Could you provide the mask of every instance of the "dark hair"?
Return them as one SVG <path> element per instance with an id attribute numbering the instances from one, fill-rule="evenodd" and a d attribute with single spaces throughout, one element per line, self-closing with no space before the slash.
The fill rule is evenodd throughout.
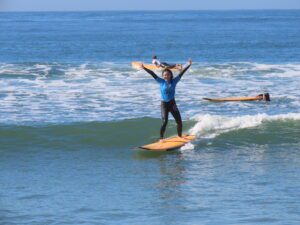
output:
<path id="1" fill-rule="evenodd" d="M 257 96 L 262 97 L 262 100 L 269 101 L 271 101 L 270 96 L 270 94 L 268 93 L 263 93 L 265 94 L 260 94 Z"/>
<path id="2" fill-rule="evenodd" d="M 154 59 L 157 59 L 157 56 L 155 55 L 154 54 L 152 58 Z"/>
<path id="3" fill-rule="evenodd" d="M 171 83 L 173 80 L 173 74 L 171 70 L 167 68 L 162 71 L 162 75 L 166 72 L 168 72 L 171 76 Z"/>
<path id="4" fill-rule="evenodd" d="M 267 101 L 271 101 L 270 98 L 270 94 L 268 93 L 264 93 L 263 96 L 264 100 Z"/>

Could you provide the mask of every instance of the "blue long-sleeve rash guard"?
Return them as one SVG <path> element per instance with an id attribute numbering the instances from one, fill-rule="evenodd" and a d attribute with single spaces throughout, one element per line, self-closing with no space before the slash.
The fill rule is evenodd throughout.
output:
<path id="1" fill-rule="evenodd" d="M 190 66 L 191 65 L 187 65 L 180 73 L 180 74 L 170 81 L 166 81 L 163 79 L 157 76 L 153 71 L 146 68 L 143 69 L 150 74 L 159 84 L 160 86 L 161 100 L 165 102 L 168 102 L 175 98 L 175 91 L 177 83 L 179 82 L 183 74 L 187 71 Z"/>
<path id="2" fill-rule="evenodd" d="M 179 76 L 178 76 L 170 81 L 166 81 L 158 76 L 155 80 L 159 83 L 160 87 L 161 99 L 162 101 L 167 102 L 171 101 L 175 96 L 175 91 L 177 83 L 180 81 L 181 77 Z"/>

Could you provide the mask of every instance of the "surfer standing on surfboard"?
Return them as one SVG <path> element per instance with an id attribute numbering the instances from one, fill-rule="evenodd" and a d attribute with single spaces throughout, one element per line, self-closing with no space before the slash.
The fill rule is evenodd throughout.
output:
<path id="1" fill-rule="evenodd" d="M 172 114 L 177 124 L 177 132 L 179 137 L 182 137 L 182 121 L 180 113 L 176 104 L 175 97 L 175 89 L 178 82 L 179 82 L 183 75 L 189 68 L 192 64 L 192 60 L 190 59 L 182 71 L 174 78 L 173 79 L 173 74 L 171 70 L 167 68 L 162 71 L 162 76 L 163 78 L 158 77 L 153 71 L 146 68 L 145 68 L 143 64 L 141 64 L 141 68 L 145 70 L 148 73 L 158 82 L 160 86 L 161 100 L 161 110 L 162 124 L 160 130 L 160 140 L 162 141 L 164 137 L 164 135 L 168 121 L 168 115 L 170 111 Z"/>
<path id="2" fill-rule="evenodd" d="M 152 64 L 154 64 L 157 68 L 172 69 L 177 69 L 181 70 L 182 69 L 182 65 L 180 64 L 171 64 L 164 62 L 160 62 L 155 54 L 154 56 L 153 54 L 152 60 Z"/>

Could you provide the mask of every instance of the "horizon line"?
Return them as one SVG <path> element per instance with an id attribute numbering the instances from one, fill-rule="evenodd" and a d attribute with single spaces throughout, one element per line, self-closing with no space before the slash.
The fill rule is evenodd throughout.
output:
<path id="1" fill-rule="evenodd" d="M 0 10 L 0 13 L 6 13 L 31 12 L 106 12 L 104 11 L 113 12 L 141 12 L 154 11 L 159 12 L 178 11 L 227 11 L 299 11 L 300 9 L 300 8 L 294 8 L 288 9 L 290 8 L 285 9 L 273 8 L 249 9 L 245 9 L 242 8 L 238 9 L 161 9 L 133 9 L 106 9 L 92 10 L 94 9 L 88 10 L 71 10 L 73 9 L 67 10 Z"/>

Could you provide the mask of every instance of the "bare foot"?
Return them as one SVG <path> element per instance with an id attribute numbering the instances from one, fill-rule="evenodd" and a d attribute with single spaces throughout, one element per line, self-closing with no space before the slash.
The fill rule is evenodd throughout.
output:
<path id="1" fill-rule="evenodd" d="M 164 139 L 160 139 L 159 141 L 160 143 L 164 143 L 165 142 Z"/>

